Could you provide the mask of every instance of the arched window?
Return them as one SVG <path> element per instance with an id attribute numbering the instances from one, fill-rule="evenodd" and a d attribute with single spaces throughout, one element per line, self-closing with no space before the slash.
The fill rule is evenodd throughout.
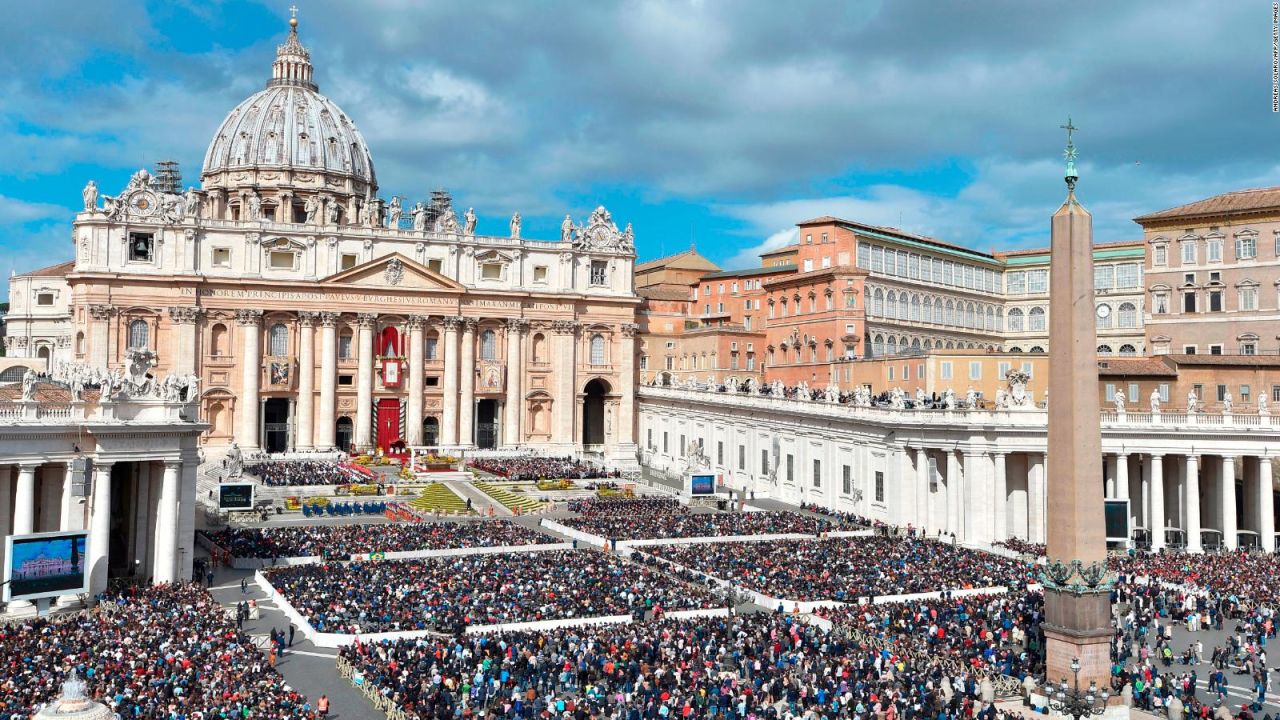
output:
<path id="1" fill-rule="evenodd" d="M 1045 310 L 1041 307 L 1033 307 L 1029 313 L 1029 329 L 1032 331 L 1043 331 L 1046 325 Z"/>
<path id="2" fill-rule="evenodd" d="M 884 295 L 881 289 L 877 288 L 873 296 L 873 302 L 872 315 L 879 317 L 883 317 L 884 311 Z"/>
<path id="3" fill-rule="evenodd" d="M 1113 353 L 1113 349 L 1108 345 L 1099 345 L 1096 350 L 1098 355 L 1110 355 Z"/>
<path id="4" fill-rule="evenodd" d="M 269 333 L 269 355 L 273 357 L 282 357 L 288 355 L 288 329 L 284 324 L 278 323 L 271 326 Z"/>
<path id="5" fill-rule="evenodd" d="M 912 294 L 911 298 L 910 313 L 910 321 L 919 321 L 921 318 L 920 314 L 921 312 L 920 296 Z"/>
<path id="6" fill-rule="evenodd" d="M 434 330 L 430 330 L 425 337 L 425 359 L 428 361 L 434 361 L 439 359 L 439 333 Z"/>
<path id="7" fill-rule="evenodd" d="M 340 332 L 338 339 L 338 355 L 340 359 L 348 360 L 353 357 L 353 332 L 350 327 L 345 327 Z"/>
<path id="8" fill-rule="evenodd" d="M 886 315 L 891 318 L 896 318 L 898 314 L 898 307 L 897 294 L 893 291 L 889 291 L 886 300 Z"/>
<path id="9" fill-rule="evenodd" d="M 1124 328 L 1129 328 L 1136 327 L 1137 323 L 1137 315 L 1136 306 L 1132 303 L 1126 302 L 1119 306 L 1117 322 L 1119 327 Z"/>
<path id="10" fill-rule="evenodd" d="M 481 332 L 480 339 L 480 359 L 485 360 L 495 360 L 497 355 L 496 338 L 496 333 L 491 329 L 486 329 Z"/>
<path id="11" fill-rule="evenodd" d="M 994 308 L 991 306 L 987 306 L 985 312 L 985 322 L 984 326 L 985 330 L 990 331 L 996 330 Z"/>
<path id="12" fill-rule="evenodd" d="M 955 317 L 954 308 L 954 304 L 952 300 L 948 299 L 946 303 L 944 317 L 944 323 L 948 325 L 954 324 Z"/>
<path id="13" fill-rule="evenodd" d="M 533 362 L 538 363 L 546 363 L 546 340 L 544 334 L 538 333 L 532 337 L 532 348 Z"/>
<path id="14" fill-rule="evenodd" d="M 883 355 L 885 350 L 884 339 L 882 335 L 877 334 L 874 339 L 873 346 L 873 353 L 878 356 Z"/>
<path id="15" fill-rule="evenodd" d="M 1007 352 L 1014 353 L 1021 353 L 1022 349 L 1021 348 L 1017 346 L 1013 346 L 1008 349 Z"/>
<path id="16" fill-rule="evenodd" d="M 1097 329 L 1109 329 L 1112 324 L 1111 307 L 1106 304 L 1099 304 L 1096 309 L 1095 316 Z"/>
<path id="17" fill-rule="evenodd" d="M 145 320 L 138 319 L 130 322 L 128 327 L 129 333 L 128 349 L 144 350 L 149 347 L 149 326 Z"/>
<path id="18" fill-rule="evenodd" d="M 1124 356 L 1133 356 L 1137 354 L 1136 348 L 1130 344 L 1125 344 L 1120 347 L 1119 351 L 1119 355 Z"/>
<path id="19" fill-rule="evenodd" d="M 897 354 L 898 349 L 898 345 L 897 338 L 891 336 L 888 340 L 887 349 L 887 354 L 892 356 Z"/>
<path id="20" fill-rule="evenodd" d="M 933 307 L 933 322 L 937 324 L 944 324 L 944 309 L 941 299 L 935 299 Z"/>
<path id="21" fill-rule="evenodd" d="M 1008 328 L 1009 332 L 1020 332 L 1024 330 L 1024 313 L 1022 309 L 1018 308 L 1014 308 L 1009 311 L 1008 318 Z"/>
<path id="22" fill-rule="evenodd" d="M 85 352 L 85 337 L 83 332 L 79 332 L 76 334 L 75 345 L 75 351 L 77 355 L 83 355 Z"/>
<path id="23" fill-rule="evenodd" d="M 966 307 L 965 326 L 969 328 L 977 328 L 976 322 L 975 305 L 969 302 Z"/>
<path id="24" fill-rule="evenodd" d="M 593 365 L 605 365 L 605 340 L 603 336 L 597 333 L 591 336 L 590 341 L 590 363 Z"/>
<path id="25" fill-rule="evenodd" d="M 1031 353 L 1042 354 L 1045 352 L 1042 346 L 1032 346 L 1029 351 Z"/>
<path id="26" fill-rule="evenodd" d="M 931 297 L 926 296 L 923 301 L 922 317 L 921 318 L 924 322 L 929 322 L 933 321 L 933 306 Z"/>
<path id="27" fill-rule="evenodd" d="M 216 323 L 211 327 L 210 342 L 210 354 L 214 357 L 221 357 L 227 355 L 228 349 L 228 342 L 227 338 L 228 332 L 226 326 L 220 323 Z"/>

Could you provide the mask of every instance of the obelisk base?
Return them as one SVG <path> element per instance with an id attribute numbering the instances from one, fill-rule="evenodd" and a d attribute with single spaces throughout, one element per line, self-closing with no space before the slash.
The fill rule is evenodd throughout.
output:
<path id="1" fill-rule="evenodd" d="M 1110 688 L 1111 671 L 1110 642 L 1112 634 L 1110 594 L 1106 591 L 1074 592 L 1045 588 L 1045 621 L 1042 626 L 1046 640 L 1046 681 L 1057 685 L 1065 680 L 1070 686 L 1073 681 L 1072 660 L 1077 658 L 1080 664 L 1079 686 L 1083 691 L 1093 681 L 1099 689 Z"/>

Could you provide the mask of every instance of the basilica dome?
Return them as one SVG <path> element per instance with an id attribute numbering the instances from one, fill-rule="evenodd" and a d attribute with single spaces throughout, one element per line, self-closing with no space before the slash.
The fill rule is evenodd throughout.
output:
<path id="1" fill-rule="evenodd" d="M 372 159 L 364 138 L 351 120 L 333 101 L 318 92 L 318 86 L 313 82 L 309 51 L 297 40 L 297 19 L 292 19 L 288 40 L 277 48 L 277 55 L 267 87 L 244 100 L 227 115 L 209 145 L 201 173 L 206 189 L 279 185 L 279 179 L 303 187 L 310 185 L 339 194 L 360 196 L 376 192 L 377 185 Z"/>

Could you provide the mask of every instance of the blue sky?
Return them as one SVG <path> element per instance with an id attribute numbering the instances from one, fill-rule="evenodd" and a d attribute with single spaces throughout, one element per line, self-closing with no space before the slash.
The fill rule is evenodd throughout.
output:
<path id="1" fill-rule="evenodd" d="M 554 237 L 566 211 L 581 221 L 602 202 L 620 223 L 633 222 L 642 260 L 696 246 L 725 267 L 755 266 L 757 253 L 789 242 L 797 221 L 824 214 L 895 226 L 983 249 L 1045 245 L 1049 215 L 1062 198 L 1061 125 L 1069 113 L 1079 127 L 1081 196 L 1093 212 L 1099 241 L 1138 237 L 1133 216 L 1232 189 L 1277 184 L 1277 115 L 1271 112 L 1271 3 L 1074 2 L 1068 5 L 1013 2 L 763 2 L 749 1 L 505 2 L 298 0 L 301 40 L 310 48 L 320 90 L 344 108 L 369 141 L 384 196 L 424 197 L 436 187 L 450 189 L 457 205 L 476 207 L 482 232 L 503 233 L 512 211 L 522 211 L 526 237 Z M 275 47 L 286 35 L 289 2 L 96 0 L 92 3 L 52 0 L 7 15 L 0 40 L 0 272 L 25 271 L 71 257 L 70 221 L 86 179 L 114 195 L 135 169 L 169 158 L 180 161 L 187 184 L 195 184 L 206 145 L 227 111 L 266 82 Z"/>

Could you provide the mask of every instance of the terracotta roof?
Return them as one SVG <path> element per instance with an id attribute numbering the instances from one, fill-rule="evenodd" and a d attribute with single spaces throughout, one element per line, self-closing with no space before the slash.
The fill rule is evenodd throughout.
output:
<path id="1" fill-rule="evenodd" d="M 647 299 L 660 300 L 685 301 L 690 301 L 692 297 L 692 291 L 691 287 L 679 286 L 675 286 L 667 284 L 661 284 L 637 288 L 636 291 L 639 296 Z"/>
<path id="2" fill-rule="evenodd" d="M 717 265 L 698 253 L 693 248 L 682 252 L 641 263 L 635 266 L 635 272 L 642 272 L 666 268 L 683 269 L 706 270 L 713 272 L 719 271 L 721 268 Z"/>
<path id="3" fill-rule="evenodd" d="M 66 403 L 70 401 L 70 391 L 62 386 L 41 381 L 37 383 L 34 393 L 35 400 L 39 402 L 56 403 Z M 17 382 L 0 385 L 0 400 L 11 401 L 20 400 L 22 395 L 22 384 Z M 87 403 L 96 403 L 101 393 L 97 388 L 88 388 L 83 391 L 82 398 Z"/>
<path id="4" fill-rule="evenodd" d="M 795 243 L 772 250 L 760 253 L 759 257 L 767 257 L 795 252 L 801 247 L 799 243 Z"/>
<path id="5" fill-rule="evenodd" d="M 1165 359 L 1171 356 L 1138 357 L 1117 357 L 1109 356 L 1098 359 L 1099 376 L 1143 376 L 1176 377 L 1178 371 Z"/>
<path id="6" fill-rule="evenodd" d="M 1006 251 L 999 251 L 992 253 L 996 258 L 1015 257 L 1032 255 L 1047 254 L 1051 252 L 1051 247 L 1041 247 L 1039 248 L 1022 249 Z M 1111 248 L 1144 246 L 1144 241 L 1140 239 L 1131 240 L 1117 241 L 1102 243 L 1093 243 L 1094 250 Z"/>
<path id="7" fill-rule="evenodd" d="M 74 270 L 75 261 L 71 260 L 18 275 L 17 277 L 63 277 Z"/>
<path id="8" fill-rule="evenodd" d="M 784 264 L 780 265 L 736 270 L 723 271 L 706 275 L 701 280 L 741 277 L 752 277 L 762 275 L 792 273 L 798 268 L 793 264 Z"/>
<path id="9" fill-rule="evenodd" d="M 1171 354 L 1167 355 L 1176 365 L 1202 365 L 1252 367 L 1280 367 L 1280 355 L 1221 355 L 1199 354 Z"/>
<path id="10" fill-rule="evenodd" d="M 1176 218 L 1214 216 L 1272 210 L 1280 211 L 1280 187 L 1246 189 L 1230 192 L 1171 208 L 1139 216 L 1133 219 L 1138 223 L 1143 223 Z"/>

